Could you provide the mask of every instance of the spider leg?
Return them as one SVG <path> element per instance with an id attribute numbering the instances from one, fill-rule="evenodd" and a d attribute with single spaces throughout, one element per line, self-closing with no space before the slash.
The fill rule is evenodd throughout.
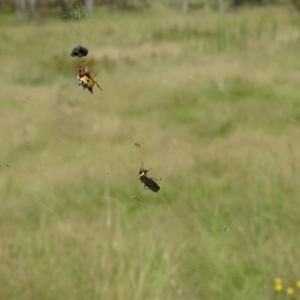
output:
<path id="1" fill-rule="evenodd" d="M 98 87 L 102 92 L 103 90 L 99 85 L 96 80 L 95 82 L 94 80 L 94 82 Z"/>
<path id="2" fill-rule="evenodd" d="M 77 64 L 77 69 L 79 67 L 81 63 L 85 62 L 87 60 L 84 60 L 82 61 Z"/>

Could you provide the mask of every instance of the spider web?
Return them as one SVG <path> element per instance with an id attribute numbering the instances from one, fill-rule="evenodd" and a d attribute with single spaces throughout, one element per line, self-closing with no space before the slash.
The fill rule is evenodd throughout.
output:
<path id="1" fill-rule="evenodd" d="M 185 267 L 177 264 L 178 256 L 184 255 L 185 249 L 194 246 L 174 244 L 180 242 L 171 230 L 173 224 L 181 224 L 185 227 L 181 214 L 169 208 L 164 190 L 163 160 L 155 161 L 151 158 L 151 152 L 157 150 L 157 146 L 148 144 L 145 137 L 142 142 L 139 136 L 132 136 L 125 143 L 119 156 L 113 156 L 107 164 L 100 165 L 100 169 L 94 169 L 89 166 L 94 163 L 89 160 L 88 172 L 82 165 L 81 174 L 76 176 L 71 175 L 73 171 L 66 166 L 66 160 L 81 160 L 90 153 L 80 154 L 68 136 L 73 134 L 76 139 L 76 133 L 69 131 L 80 126 L 80 112 L 72 112 L 72 105 L 76 106 L 80 100 L 72 97 L 68 89 L 77 89 L 76 74 L 70 69 L 70 65 L 66 60 L 71 60 L 75 71 L 76 63 L 85 60 L 89 64 L 93 58 L 95 49 L 89 46 L 89 33 L 79 19 L 86 19 L 90 18 L 81 4 L 68 4 L 69 17 L 67 21 L 70 25 L 70 34 L 74 43 L 66 51 L 70 53 L 73 47 L 80 45 L 88 48 L 89 52 L 87 57 L 79 58 L 72 58 L 66 57 L 61 63 L 62 72 L 72 75 L 68 80 L 73 83 L 63 86 L 59 92 L 57 101 L 54 108 L 58 117 L 55 123 L 53 135 L 50 137 L 54 146 L 53 165 L 60 165 L 62 169 L 52 168 L 51 166 L 41 167 L 41 175 L 44 183 L 39 186 L 37 201 L 51 215 L 55 216 L 60 224 L 61 234 L 77 235 L 77 239 L 84 239 L 88 237 L 92 239 L 99 237 L 117 251 L 122 251 L 123 239 L 130 239 L 125 245 L 128 249 L 135 247 L 137 252 L 145 251 L 145 255 L 139 255 L 140 274 L 146 267 L 143 260 L 158 256 L 151 263 L 167 260 L 162 264 L 169 265 L 168 270 L 160 271 L 167 277 L 163 280 L 162 289 L 166 290 L 171 289 L 173 294 L 179 296 L 189 287 L 181 286 L 177 273 L 185 273 L 197 276 L 202 279 L 224 281 L 224 275 L 220 272 L 207 251 L 203 251 L 203 259 L 197 263 L 196 267 Z M 101 70 L 95 70 L 93 64 L 89 68 L 93 73 L 98 72 L 98 81 L 104 92 L 95 89 L 92 97 L 85 91 L 78 90 L 80 97 L 87 101 L 86 106 L 91 103 L 99 102 L 98 106 L 101 110 L 101 102 L 109 107 L 110 91 L 105 85 L 105 77 L 101 78 Z M 156 194 L 143 189 L 143 184 L 139 181 L 138 172 L 141 165 L 141 160 L 145 163 L 144 168 L 153 168 L 148 175 L 161 179 L 162 191 Z M 112 14 L 112 20 L 103 15 L 100 20 L 93 20 L 93 26 L 102 27 L 117 22 Z M 150 233 L 154 238 L 152 242 L 151 238 L 130 238 L 128 232 L 138 230 L 139 223 L 141 228 L 136 234 L 140 236 L 147 234 L 143 228 L 152 227 Z M 162 230 L 170 231 L 168 235 L 174 236 L 173 241 L 164 245 L 161 241 Z M 125 28 L 118 27 L 121 41 L 130 37 L 131 32 Z M 157 228 L 160 218 L 167 219 L 164 229 Z M 148 254 L 145 248 L 152 248 L 149 243 L 155 243 L 155 239 L 160 243 L 152 249 L 152 253 Z M 161 207 L 161 211 L 157 213 L 157 203 L 166 203 Z M 148 270 L 145 276 L 151 277 L 154 270 Z M 90 149 L 90 152 L 98 151 L 101 160 L 101 149 Z M 76 178 L 77 182 L 70 182 L 68 176 Z M 125 210 L 127 219 L 121 220 Z M 223 231 L 224 224 L 220 224 L 220 231 Z M 140 279 L 136 278 L 137 287 Z M 189 265 L 191 259 L 186 257 Z M 79 109 L 86 109 L 82 105 Z M 142 287 L 147 288 L 145 283 Z"/>
<path id="2" fill-rule="evenodd" d="M 38 188 L 37 202 L 64 224 L 66 229 L 81 236 L 85 235 L 91 239 L 95 238 L 95 233 L 118 251 L 118 244 L 124 243 L 124 238 L 128 238 L 128 231 L 138 228 L 130 223 L 148 227 L 147 235 L 162 235 L 162 239 L 168 240 L 167 235 L 175 235 L 171 233 L 173 224 L 180 224 L 184 231 L 186 226 L 194 226 L 182 217 L 182 213 L 168 207 L 168 196 L 164 189 L 168 184 L 166 177 L 170 175 L 164 168 L 164 159 L 157 161 L 151 160 L 151 151 L 158 149 L 156 145 L 142 142 L 135 135 L 125 144 L 125 150 L 118 152 L 108 162 L 100 161 L 104 168 L 87 170 L 81 165 L 81 171 L 74 176 L 75 182 L 67 178 L 73 176 L 72 169 L 68 169 L 68 159 L 72 161 L 83 159 L 90 164 L 94 164 L 92 160 L 85 159 L 89 152 L 83 149 L 81 154 L 79 143 L 72 143 L 69 132 L 76 140 L 76 134 L 71 127 L 77 128 L 81 123 L 79 111 L 74 112 L 70 107 L 77 105 L 79 97 L 71 97 L 68 89 L 78 89 L 79 96 L 85 98 L 87 107 L 91 101 L 96 108 L 95 102 L 99 102 L 98 106 L 100 110 L 104 104 L 108 108 L 106 95 L 111 92 L 105 85 L 109 78 L 105 79 L 106 73 L 100 73 L 99 83 L 105 92 L 95 89 L 93 96 L 77 87 L 76 70 L 72 70 L 69 63 L 62 63 L 60 72 L 69 74 L 73 82 L 60 90 L 56 104 L 57 118 L 51 139 L 56 153 L 64 153 L 53 157 L 54 161 L 62 166 L 61 170 L 54 168 L 50 165 L 41 168 L 43 183 Z M 90 53 L 84 58 L 74 58 L 65 57 L 66 61 L 74 61 L 74 65 L 83 60 L 90 62 L 94 57 L 94 49 L 89 46 L 89 30 L 81 24 L 80 19 L 89 17 L 81 3 L 68 3 L 68 10 L 69 16 L 67 21 L 70 26 L 70 34 L 74 44 L 65 52 L 70 53 L 75 46 L 81 45 L 87 47 Z M 202 250 L 205 254 L 203 260 L 185 270 L 188 276 L 198 277 L 196 282 L 206 278 L 214 284 L 222 282 L 222 287 L 226 286 L 226 274 L 219 270 L 218 265 L 213 263 L 214 257 L 210 257 L 208 246 L 204 245 Z M 169 249 L 170 245 L 166 242 L 168 258 L 173 264 L 174 270 L 164 273 L 171 275 L 165 284 L 177 290 L 178 300 L 185 289 L 177 280 L 176 273 L 182 267 L 177 263 L 178 259 L 184 257 L 184 252 L 188 248 L 178 244 L 179 249 Z M 141 159 L 147 168 L 153 167 L 152 173 L 155 178 L 162 178 L 162 190 L 157 194 L 143 190 L 143 186 L 138 177 Z M 239 102 L 239 95 L 227 93 L 222 81 L 206 82 L 196 76 L 187 74 L 191 84 L 204 87 L 217 93 L 221 99 L 229 96 Z M 115 24 L 119 20 L 113 14 L 110 20 L 106 14 L 100 14 L 100 19 L 92 19 L 93 26 L 104 27 L 110 24 Z M 298 121 L 270 108 L 265 108 L 277 116 L 298 125 Z M 132 33 L 120 26 L 117 35 L 119 40 L 123 40 Z M 140 233 L 142 238 L 128 242 L 128 247 L 139 247 L 143 242 L 143 229 Z M 162 232 L 156 225 L 162 217 L 168 219 L 165 229 L 170 232 Z M 224 224 L 219 229 L 230 236 L 233 232 L 229 224 Z M 124 211 L 128 211 L 127 220 L 121 220 Z M 231 283 L 230 288 L 238 287 L 239 282 Z M 94 68 L 98 63 L 94 63 L 89 70 L 97 72 Z M 204 232 L 200 228 L 194 231 L 200 235 Z M 89 150 L 95 153 L 99 146 Z M 229 225 L 230 232 L 224 229 Z M 140 261 L 140 267 L 143 268 L 143 261 Z M 157 213 L 158 205 L 162 210 Z M 140 148 L 134 143 L 141 143 Z M 151 214 L 156 214 L 154 219 Z M 79 107 L 83 110 L 84 106 Z"/>

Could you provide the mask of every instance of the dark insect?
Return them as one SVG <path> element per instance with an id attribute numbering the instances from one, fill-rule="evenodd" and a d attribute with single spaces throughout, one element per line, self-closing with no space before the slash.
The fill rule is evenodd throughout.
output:
<path id="1" fill-rule="evenodd" d="M 135 143 L 135 146 L 140 147 L 142 146 L 138 143 Z"/>
<path id="2" fill-rule="evenodd" d="M 78 46 L 74 48 L 71 53 L 70 56 L 74 57 L 78 56 L 79 57 L 87 56 L 88 52 L 88 49 L 82 46 Z"/>
<path id="3" fill-rule="evenodd" d="M 152 169 L 153 168 L 151 168 L 147 170 L 143 168 L 143 163 L 142 161 L 142 165 L 139 171 L 139 176 L 142 183 L 144 183 L 144 189 L 146 189 L 146 187 L 154 192 L 158 192 L 160 189 L 160 188 L 159 184 L 154 181 L 158 181 L 157 179 L 148 177 L 147 174 L 148 171 Z"/>
<path id="4" fill-rule="evenodd" d="M 78 75 L 77 78 L 79 81 L 79 86 L 80 84 L 83 88 L 84 91 L 87 88 L 92 94 L 94 85 L 97 85 L 99 89 L 103 91 L 101 87 L 99 85 L 94 79 L 91 75 L 87 68 L 87 64 L 86 66 L 82 66 L 80 65 L 81 61 L 77 66 Z M 84 62 L 83 60 L 82 62 Z"/>

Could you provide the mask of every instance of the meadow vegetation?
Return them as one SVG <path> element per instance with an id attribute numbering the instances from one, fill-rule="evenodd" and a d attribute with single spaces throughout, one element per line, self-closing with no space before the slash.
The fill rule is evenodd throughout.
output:
<path id="1" fill-rule="evenodd" d="M 299 279 L 300 220 L 298 211 L 300 190 L 300 71 L 300 16 L 285 6 L 256 8 L 248 7 L 223 14 L 196 9 L 185 15 L 170 8 L 158 7 L 146 11 L 109 14 L 105 9 L 97 8 L 93 16 L 75 21 L 62 21 L 49 18 L 39 25 L 35 23 L 19 24 L 9 15 L 0 19 L 1 33 L 2 83 L 0 87 L 1 169 L 1 188 L 0 299 L 18 300 L 113 299 L 148 300 L 203 299 L 258 300 L 273 299 L 273 278 L 279 276 L 291 283 Z M 71 50 L 80 43 L 89 49 L 87 61 L 104 91 L 94 88 L 93 95 L 77 86 L 76 65 L 81 60 L 69 57 Z M 162 179 L 159 194 L 144 189 L 138 178 L 142 158 L 146 168 L 153 168 L 148 175 Z M 139 196 L 140 201 L 132 200 L 131 195 Z"/>

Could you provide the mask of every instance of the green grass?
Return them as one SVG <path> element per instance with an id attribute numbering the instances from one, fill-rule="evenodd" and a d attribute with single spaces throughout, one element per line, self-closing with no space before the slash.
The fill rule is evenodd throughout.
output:
<path id="1" fill-rule="evenodd" d="M 1 162 L 0 168 L 1 190 L 0 299 L 144 299 L 245 299 L 274 299 L 272 279 L 280 275 L 289 286 L 299 279 L 299 223 L 298 208 L 300 156 L 299 39 L 299 23 L 286 7 L 249 8 L 221 16 L 213 12 L 196 10 L 185 16 L 172 9 L 159 8 L 111 15 L 99 8 L 91 18 L 65 22 L 50 18 L 41 24 L 19 24 L 7 16 L 0 25 L 6 30 L 0 34 L 3 82 L 0 88 Z M 76 65 L 81 60 L 68 57 L 71 51 L 78 43 L 88 47 L 90 68 L 104 91 L 95 88 L 93 96 L 77 86 Z M 142 158 L 146 168 L 153 168 L 149 175 L 162 180 L 159 194 L 144 190 L 138 178 Z M 140 201 L 132 200 L 131 195 L 139 196 Z"/>

